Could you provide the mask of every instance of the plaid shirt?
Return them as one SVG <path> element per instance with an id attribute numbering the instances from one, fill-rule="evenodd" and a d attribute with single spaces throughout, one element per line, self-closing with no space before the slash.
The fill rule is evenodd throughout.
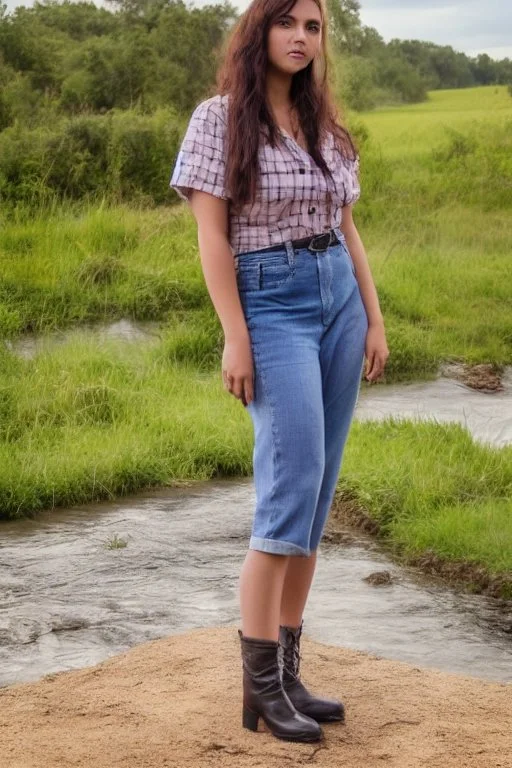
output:
<path id="1" fill-rule="evenodd" d="M 344 158 L 335 147 L 332 134 L 322 148 L 322 153 L 335 181 L 325 177 L 310 155 L 295 142 L 285 131 L 281 130 L 283 140 L 273 148 L 266 142 L 262 142 L 259 152 L 260 175 L 255 202 L 245 205 L 237 215 L 229 213 L 229 242 L 235 255 L 323 232 L 341 225 L 342 206 L 354 203 L 359 197 L 358 158 L 354 161 Z M 170 185 L 183 200 L 187 201 L 192 189 L 201 190 L 223 199 L 230 199 L 225 184 L 224 138 L 226 127 L 227 96 L 217 95 L 200 103 L 193 112 L 173 170 Z"/>

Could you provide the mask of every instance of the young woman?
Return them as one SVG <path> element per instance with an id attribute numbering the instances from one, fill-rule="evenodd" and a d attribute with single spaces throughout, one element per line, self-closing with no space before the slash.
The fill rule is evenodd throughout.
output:
<path id="1" fill-rule="evenodd" d="M 240 580 L 241 627 L 239 631 L 243 664 L 243 726 L 256 731 L 260 716 L 276 737 L 296 741 L 317 741 L 323 736 L 319 722 L 344 720 L 344 706 L 340 701 L 317 698 L 307 691 L 299 676 L 299 647 L 303 612 L 315 569 L 317 550 L 334 494 L 343 451 L 357 399 L 366 355 L 366 379 L 374 382 L 383 371 L 388 354 L 383 319 L 365 251 L 352 218 L 352 206 L 359 196 L 358 158 L 348 132 L 339 123 L 327 81 L 326 10 L 323 0 L 254 0 L 234 28 L 218 79 L 218 94 L 200 103 L 193 113 L 174 168 L 171 185 L 183 199 L 189 201 L 198 226 L 198 241 L 205 282 L 226 336 L 221 370 L 225 388 L 247 407 L 253 422 L 255 437 L 253 462 L 256 502 L 252 533 Z"/>

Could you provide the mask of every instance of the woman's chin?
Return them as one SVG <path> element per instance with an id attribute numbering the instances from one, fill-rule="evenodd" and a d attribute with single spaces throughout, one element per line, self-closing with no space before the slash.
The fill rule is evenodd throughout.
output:
<path id="1" fill-rule="evenodd" d="M 284 74 L 292 76 L 303 69 L 307 66 L 309 62 L 305 59 L 301 60 L 288 57 L 288 58 L 281 61 L 277 64 L 273 64 L 273 69 L 281 74 Z"/>

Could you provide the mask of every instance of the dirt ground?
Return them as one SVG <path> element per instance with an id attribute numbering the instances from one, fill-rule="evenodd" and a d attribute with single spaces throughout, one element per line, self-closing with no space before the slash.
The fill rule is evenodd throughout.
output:
<path id="1" fill-rule="evenodd" d="M 345 766 L 352 768 L 408 768 L 423 766 L 433 768 L 512 768 L 512 686 L 423 669 L 359 652 L 316 643 L 303 636 L 302 679 L 313 691 L 342 698 L 347 708 L 347 724 L 324 724 L 325 739 L 315 746 L 282 742 L 261 727 L 257 734 L 241 728 L 241 661 L 236 627 L 209 630 L 203 629 L 144 644 L 91 668 L 48 676 L 37 682 L 0 689 L 0 765 L 4 768 L 53 768 L 83 766 L 94 768 L 209 768 L 213 766 L 279 768 L 290 765 Z"/>

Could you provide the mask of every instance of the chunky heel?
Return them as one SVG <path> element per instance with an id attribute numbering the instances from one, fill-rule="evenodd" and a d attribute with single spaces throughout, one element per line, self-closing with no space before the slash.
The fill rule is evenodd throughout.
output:
<path id="1" fill-rule="evenodd" d="M 248 729 L 252 731 L 257 731 L 259 720 L 259 715 L 253 712 L 246 707 L 243 707 L 243 727 Z"/>

